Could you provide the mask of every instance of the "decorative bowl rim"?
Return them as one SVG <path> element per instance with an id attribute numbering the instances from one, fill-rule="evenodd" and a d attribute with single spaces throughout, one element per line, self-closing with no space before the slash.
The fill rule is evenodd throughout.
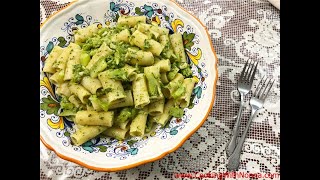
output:
<path id="1" fill-rule="evenodd" d="M 96 167 L 85 163 L 78 159 L 72 158 L 60 153 L 45 141 L 41 134 L 40 135 L 40 139 L 42 143 L 43 143 L 45 147 L 53 151 L 59 157 L 63 159 L 77 164 L 92 170 L 106 172 L 112 172 L 130 169 L 147 163 L 162 159 L 165 156 L 175 151 L 182 146 L 189 137 L 190 137 L 202 126 L 209 115 L 214 103 L 216 94 L 216 88 L 218 77 L 218 70 L 217 66 L 218 62 L 218 59 L 211 40 L 207 27 L 195 16 L 189 12 L 176 2 L 173 0 L 168 0 L 184 11 L 189 15 L 199 22 L 206 32 L 206 34 L 210 44 L 211 50 L 214 55 L 215 59 L 215 63 L 213 64 L 215 73 L 215 78 L 213 82 L 213 89 L 211 102 L 207 112 L 206 113 L 204 117 L 198 125 L 191 131 L 174 147 L 169 150 L 164 152 L 158 156 L 148 159 L 139 161 L 132 164 L 127 165 L 119 167 L 112 168 L 108 168 Z M 73 1 L 68 4 L 68 5 L 48 16 L 48 18 L 41 24 L 40 25 L 40 29 L 50 20 L 55 17 L 58 13 L 62 12 L 73 5 L 74 3 L 80 1 L 78 0 L 73 0 Z"/>

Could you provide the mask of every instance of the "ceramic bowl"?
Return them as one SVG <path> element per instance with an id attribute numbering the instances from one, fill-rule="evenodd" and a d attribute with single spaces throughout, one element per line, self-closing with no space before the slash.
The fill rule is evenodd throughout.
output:
<path id="1" fill-rule="evenodd" d="M 149 0 L 145 1 L 137 0 L 83 0 L 78 0 L 71 3 L 66 7 L 49 17 L 40 27 L 40 138 L 46 147 L 56 152 L 59 157 L 76 163 L 88 168 L 99 171 L 115 171 L 127 169 L 146 163 L 157 160 L 176 150 L 203 124 L 212 108 L 214 102 L 216 85 L 218 76 L 217 69 L 217 59 L 208 32 L 203 24 L 191 14 L 179 6 L 176 2 L 169 0 Z M 98 27 L 114 25 L 120 15 L 132 15 L 130 16 L 142 15 L 147 16 L 148 21 L 153 21 L 170 30 L 170 34 L 177 32 L 183 34 L 183 38 L 188 62 L 192 67 L 193 75 L 197 82 L 192 95 L 192 109 L 184 109 L 185 115 L 181 118 L 172 118 L 167 127 L 163 128 L 158 127 L 153 133 L 148 136 L 141 138 L 134 138 L 123 141 L 119 141 L 111 138 L 96 138 L 91 140 L 80 146 L 71 145 L 70 134 L 74 132 L 73 123 L 63 118 L 58 116 L 59 106 L 59 98 L 55 93 L 55 87 L 50 83 L 46 74 L 41 71 L 46 59 L 54 46 L 66 47 L 68 43 L 74 39 L 73 29 L 78 28 L 83 28 L 92 24 L 97 24 Z"/>

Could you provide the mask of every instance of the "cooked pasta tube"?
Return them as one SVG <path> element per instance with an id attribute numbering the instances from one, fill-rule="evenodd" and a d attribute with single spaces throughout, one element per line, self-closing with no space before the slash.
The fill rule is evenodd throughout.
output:
<path id="1" fill-rule="evenodd" d="M 76 114 L 74 122 L 77 124 L 84 125 L 93 125 L 111 127 L 113 124 L 114 116 L 114 112 L 112 111 L 104 112 L 90 111 L 86 110 L 88 111 L 78 111 Z"/>
<path id="2" fill-rule="evenodd" d="M 107 129 L 107 127 L 103 126 L 80 126 L 76 131 L 75 133 L 71 134 L 71 140 L 75 146 L 76 145 L 79 146 L 95 137 Z"/>
<path id="3" fill-rule="evenodd" d="M 169 99 L 165 104 L 164 109 L 162 114 L 155 116 L 154 115 L 154 120 L 159 124 L 162 126 L 166 126 L 165 125 L 172 116 L 169 113 L 171 107 L 174 107 L 174 101 L 173 99 Z"/>
<path id="4" fill-rule="evenodd" d="M 165 59 L 165 60 L 156 61 L 154 65 L 155 66 L 159 66 L 161 74 L 162 73 L 167 72 L 171 70 L 171 63 L 169 59 Z"/>
<path id="5" fill-rule="evenodd" d="M 115 80 L 108 77 L 108 73 L 105 71 L 103 72 L 102 72 L 98 75 L 98 79 L 99 79 L 102 85 L 103 89 L 107 89 L 109 91 L 107 94 L 108 103 L 110 104 L 114 104 L 120 102 L 126 98 L 126 96 L 122 85 L 120 81 Z"/>
<path id="6" fill-rule="evenodd" d="M 162 99 L 149 104 L 148 106 L 148 110 L 150 115 L 155 116 L 159 115 L 163 113 L 165 100 L 164 98 Z"/>
<path id="7" fill-rule="evenodd" d="M 130 61 L 128 62 L 132 65 L 136 65 L 137 64 L 143 66 L 149 66 L 154 64 L 154 57 L 152 53 L 150 52 L 137 49 L 133 48 L 128 48 L 125 58 Z"/>
<path id="8" fill-rule="evenodd" d="M 91 95 L 90 92 L 81 85 L 76 84 L 71 84 L 69 87 L 69 91 L 70 89 L 71 93 L 76 95 L 80 100 L 83 104 L 86 104 L 88 101 L 89 96 Z"/>
<path id="9" fill-rule="evenodd" d="M 167 35 L 161 35 L 159 38 L 159 40 L 160 44 L 164 46 L 164 50 L 163 50 L 162 54 L 164 57 L 169 59 L 170 58 L 173 56 L 174 52 L 172 48 L 172 47 L 169 36 Z"/>
<path id="10" fill-rule="evenodd" d="M 77 49 L 74 49 L 70 54 L 67 61 L 64 77 L 64 81 L 71 80 L 74 75 L 73 68 L 74 70 L 74 65 L 79 64 L 80 64 L 80 60 L 81 50 Z"/>
<path id="11" fill-rule="evenodd" d="M 60 70 L 60 71 L 55 72 L 54 74 L 49 77 L 51 78 L 49 78 L 52 83 L 56 85 L 61 84 L 64 82 L 64 72 Z"/>
<path id="12" fill-rule="evenodd" d="M 138 30 L 137 30 L 132 34 L 130 43 L 133 45 L 135 45 L 144 50 L 146 50 L 150 51 L 153 55 L 160 56 L 161 53 L 164 47 L 158 42 L 152 39 L 149 39 L 147 35 L 144 34 Z"/>
<path id="13" fill-rule="evenodd" d="M 134 27 L 136 24 L 141 23 L 146 23 L 146 16 L 121 16 L 120 18 L 119 16 L 117 23 L 118 21 L 118 25 L 128 25 L 130 27 Z"/>
<path id="14" fill-rule="evenodd" d="M 117 42 L 123 41 L 124 42 L 129 43 L 129 41 L 130 33 L 128 29 L 125 29 L 123 30 L 117 34 L 116 34 L 112 37 L 112 41 Z"/>
<path id="15" fill-rule="evenodd" d="M 129 129 L 128 127 L 124 129 L 122 129 L 118 127 L 113 127 L 109 128 L 101 134 L 103 134 L 107 136 L 112 137 L 118 140 L 124 140 Z"/>
<path id="16" fill-rule="evenodd" d="M 133 106 L 134 104 L 134 102 L 131 90 L 126 90 L 125 93 L 126 97 L 122 100 L 116 103 L 111 103 L 109 106 L 110 111 L 112 109 L 123 107 Z M 102 101 L 103 101 L 107 102 L 107 98 L 105 97 L 104 101 L 101 97 Z"/>
<path id="17" fill-rule="evenodd" d="M 80 108 L 78 107 L 82 107 L 82 104 L 80 100 L 78 100 L 80 99 L 76 97 L 78 96 L 72 95 L 67 99 L 71 102 L 71 103 L 75 105 L 75 107 Z"/>
<path id="18" fill-rule="evenodd" d="M 68 47 L 64 48 L 64 49 L 53 65 L 53 67 L 57 69 L 58 70 L 62 70 L 64 72 L 66 68 L 67 62 L 70 55 L 74 50 L 79 50 L 82 48 L 78 45 L 73 43 L 70 43 Z"/>
<path id="19" fill-rule="evenodd" d="M 91 37 L 96 33 L 97 33 L 99 29 L 97 24 L 93 24 L 91 25 L 86 28 L 78 29 L 74 36 L 75 38 L 75 42 L 76 44 L 80 44 L 84 43 L 87 39 Z"/>
<path id="20" fill-rule="evenodd" d="M 64 83 L 58 85 L 56 91 L 57 94 L 61 96 L 62 95 L 67 96 L 67 97 L 71 96 L 71 91 L 70 91 L 68 86 L 68 82 L 64 82 Z"/>
<path id="21" fill-rule="evenodd" d="M 84 77 L 83 77 L 81 81 L 81 85 L 85 88 L 92 94 L 96 94 L 97 90 L 102 88 L 102 85 L 99 79 L 90 77 L 91 76 L 86 76 Z"/>
<path id="22" fill-rule="evenodd" d="M 138 114 L 132 121 L 130 125 L 130 130 L 129 132 L 131 136 L 143 136 L 145 131 L 146 124 L 148 113 L 142 110 L 140 110 Z"/>
<path id="23" fill-rule="evenodd" d="M 95 64 L 101 59 L 103 59 L 108 56 L 112 55 L 114 52 L 113 50 L 109 48 L 105 42 L 102 43 L 102 44 L 89 62 L 86 67 L 87 69 L 91 70 L 91 69 L 94 65 Z"/>
<path id="24" fill-rule="evenodd" d="M 64 49 L 59 46 L 54 46 L 54 48 L 53 48 L 45 62 L 43 69 L 43 72 L 51 73 L 55 73 L 56 71 L 56 70 L 53 66 L 53 65 L 57 59 L 63 51 L 63 50 Z"/>
<path id="25" fill-rule="evenodd" d="M 169 83 L 169 81 L 167 77 L 166 73 L 160 73 L 160 78 L 162 83 L 165 84 Z"/>
<path id="26" fill-rule="evenodd" d="M 185 108 L 189 106 L 190 102 L 191 95 L 195 84 L 195 80 L 192 78 L 186 78 L 185 80 L 184 78 L 183 85 L 186 89 L 184 95 L 179 98 L 178 101 L 180 103 L 180 107 Z"/>
<path id="27" fill-rule="evenodd" d="M 182 74 L 178 73 L 173 80 L 168 83 L 163 89 L 163 94 L 164 94 L 166 98 L 168 98 L 172 97 L 172 93 L 180 86 L 183 84 L 184 76 Z"/>
<path id="28" fill-rule="evenodd" d="M 183 43 L 182 36 L 180 33 L 175 33 L 171 35 L 170 36 L 170 41 L 173 48 L 174 52 L 179 58 L 179 62 L 186 62 L 186 58 L 185 51 Z"/>
<path id="29" fill-rule="evenodd" d="M 135 79 L 132 84 L 133 89 L 133 93 L 134 101 L 135 108 L 140 109 L 141 109 L 150 103 L 150 97 L 149 97 L 147 85 L 146 80 L 144 76 L 144 74 L 137 74 Z"/>
<path id="30" fill-rule="evenodd" d="M 159 84 L 160 78 L 160 70 L 159 66 L 149 66 L 144 68 L 144 73 L 147 80 L 147 82 L 148 92 L 150 97 L 150 101 L 154 102 L 155 101 L 162 99 L 163 99 L 163 95 L 161 89 L 160 82 Z"/>

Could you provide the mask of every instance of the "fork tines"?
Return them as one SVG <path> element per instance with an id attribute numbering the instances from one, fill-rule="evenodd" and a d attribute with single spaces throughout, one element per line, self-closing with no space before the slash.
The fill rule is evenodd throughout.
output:
<path id="1" fill-rule="evenodd" d="M 253 82 L 254 75 L 256 71 L 258 63 L 257 61 L 255 62 L 252 60 L 247 60 L 244 67 L 242 72 L 241 73 L 239 81 L 247 83 Z M 247 80 L 249 81 L 246 81 Z"/>
<path id="2" fill-rule="evenodd" d="M 253 96 L 264 100 L 269 92 L 275 80 L 271 81 L 271 79 L 264 76 L 263 77 L 259 83 L 254 93 L 253 92 Z"/>

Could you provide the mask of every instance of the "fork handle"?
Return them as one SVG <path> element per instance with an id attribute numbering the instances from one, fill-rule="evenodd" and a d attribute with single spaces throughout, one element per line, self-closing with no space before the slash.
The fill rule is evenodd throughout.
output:
<path id="1" fill-rule="evenodd" d="M 256 112 L 257 111 L 253 109 L 251 115 L 243 133 L 234 151 L 229 158 L 228 162 L 227 167 L 229 171 L 238 170 L 238 168 L 240 164 L 240 157 L 243 145 L 248 131 L 251 124 L 253 118 Z"/>
<path id="2" fill-rule="evenodd" d="M 234 126 L 231 139 L 227 147 L 227 155 L 230 156 L 233 152 L 236 147 L 237 143 L 237 137 L 239 133 L 239 129 L 241 120 L 242 113 L 244 105 L 244 98 L 242 98 L 243 96 L 241 95 L 241 101 L 240 106 L 237 117 L 236 122 Z"/>

